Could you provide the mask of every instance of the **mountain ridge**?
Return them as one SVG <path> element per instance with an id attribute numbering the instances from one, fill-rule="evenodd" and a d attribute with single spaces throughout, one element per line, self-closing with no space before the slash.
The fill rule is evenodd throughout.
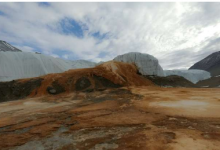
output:
<path id="1" fill-rule="evenodd" d="M 0 41 L 0 51 L 7 52 L 7 51 L 14 52 L 23 52 L 21 50 L 13 46 L 5 41 L 1 40 Z"/>
<path id="2" fill-rule="evenodd" d="M 220 51 L 216 51 L 218 52 L 215 52 L 209 55 L 203 59 L 199 61 L 189 68 L 189 70 L 193 69 L 197 69 L 204 70 L 210 72 L 212 76 L 215 76 L 220 75 Z"/>

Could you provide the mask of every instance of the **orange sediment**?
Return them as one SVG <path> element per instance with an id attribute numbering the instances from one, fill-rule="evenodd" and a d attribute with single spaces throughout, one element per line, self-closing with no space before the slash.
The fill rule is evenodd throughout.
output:
<path id="1" fill-rule="evenodd" d="M 78 79 L 82 77 L 86 77 L 90 80 L 91 84 L 91 87 L 95 88 L 94 87 L 95 82 L 93 76 L 97 76 L 102 77 L 110 81 L 115 84 L 117 84 L 123 86 L 153 86 L 154 84 L 149 80 L 137 74 L 138 71 L 135 65 L 121 62 L 109 61 L 93 68 L 78 69 L 70 70 L 67 71 L 62 73 L 50 74 L 43 76 L 39 77 L 44 79 L 43 80 L 40 87 L 36 89 L 31 92 L 30 97 L 37 96 L 47 95 L 48 94 L 47 89 L 55 80 L 61 87 L 65 88 L 65 92 L 67 93 L 75 91 L 75 84 Z M 29 80 L 31 79 L 24 79 L 19 81 L 24 82 Z"/>

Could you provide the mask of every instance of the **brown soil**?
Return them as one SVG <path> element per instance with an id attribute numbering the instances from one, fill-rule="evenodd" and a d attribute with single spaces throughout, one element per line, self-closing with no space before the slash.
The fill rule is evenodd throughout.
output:
<path id="1" fill-rule="evenodd" d="M 108 149 L 125 150 L 134 150 L 138 149 L 143 150 L 205 150 L 219 150 L 220 144 L 220 114 L 218 113 L 220 108 L 220 98 L 219 89 L 175 88 L 164 88 L 149 86 L 132 86 L 128 88 L 126 87 L 90 92 L 77 92 L 68 94 L 54 95 L 47 95 L 42 97 L 28 98 L 23 100 L 0 103 L 0 144 L 1 150 L 35 150 L 39 149 L 56 150 L 70 150 L 74 149 L 83 150 L 104 150 Z"/>
<path id="2" fill-rule="evenodd" d="M 135 65 L 117 62 L 108 62 L 94 68 L 86 69 L 77 69 L 58 74 L 51 74 L 37 78 L 17 80 L 16 81 L 0 83 L 0 88 L 1 100 L 4 101 L 27 97 L 25 99 L 0 103 L 0 150 L 37 150 L 41 149 L 50 150 L 104 150 L 108 149 L 121 150 L 206 150 L 219 150 L 220 144 L 220 93 L 218 88 L 214 89 L 196 88 L 162 88 L 158 86 L 154 86 L 154 81 L 157 85 L 164 86 L 192 86 L 187 81 L 175 76 L 171 76 L 166 78 L 156 77 L 144 77 L 137 74 L 137 70 Z"/>

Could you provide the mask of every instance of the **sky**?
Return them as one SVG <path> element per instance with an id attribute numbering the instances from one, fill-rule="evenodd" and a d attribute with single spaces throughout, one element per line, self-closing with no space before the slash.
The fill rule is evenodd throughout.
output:
<path id="1" fill-rule="evenodd" d="M 0 2 L 0 40 L 6 41 L 16 47 L 26 52 L 38 52 L 55 57 L 59 57 L 63 59 L 75 60 L 82 59 L 96 62 L 111 60 L 118 55 L 130 52 L 137 52 L 146 53 L 152 55 L 158 59 L 161 66 L 165 69 L 187 69 L 196 62 L 204 58 L 215 51 L 219 51 L 220 45 L 220 3 L 198 3 L 192 2 L 188 3 L 180 2 L 157 2 L 127 3 L 123 2 L 99 3 L 78 3 L 74 2 L 56 3 L 8 3 Z"/>

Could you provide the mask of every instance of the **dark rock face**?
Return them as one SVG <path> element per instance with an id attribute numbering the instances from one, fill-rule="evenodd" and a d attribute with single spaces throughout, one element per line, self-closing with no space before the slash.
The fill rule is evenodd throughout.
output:
<path id="1" fill-rule="evenodd" d="M 196 87 L 195 84 L 194 84 L 183 77 L 174 75 L 170 75 L 172 76 L 163 77 L 155 76 L 143 76 L 146 78 L 150 80 L 154 83 L 159 86 L 167 87 L 171 86 L 172 87 Z"/>
<path id="2" fill-rule="evenodd" d="M 91 87 L 91 83 L 89 79 L 85 77 L 82 77 L 80 78 L 76 81 L 75 88 L 77 91 L 83 90 L 89 87 L 90 85 Z"/>
<path id="3" fill-rule="evenodd" d="M 92 92 L 95 91 L 103 91 L 107 88 L 117 88 L 122 87 L 121 85 L 117 84 L 115 84 L 111 81 L 107 79 L 100 76 L 98 76 L 94 75 L 91 80 L 93 80 L 93 82 L 95 82 L 94 86 L 90 86 L 92 85 L 90 79 L 86 77 L 82 77 L 77 80 L 75 84 L 75 87 L 76 91 Z"/>
<path id="4" fill-rule="evenodd" d="M 34 78 L 23 82 L 19 82 L 19 80 L 15 80 L 8 82 L 0 82 L 0 102 L 15 100 L 21 99 L 26 97 L 30 95 L 32 91 L 36 90 L 35 95 L 37 94 L 38 89 L 41 85 L 43 79 L 41 78 Z M 115 84 L 111 81 L 105 78 L 98 76 L 95 75 L 91 77 L 82 77 L 78 79 L 74 85 L 75 87 L 75 91 L 80 91 L 88 93 L 96 91 L 104 91 L 108 88 L 115 88 L 122 87 L 121 85 Z M 54 95 L 55 95 L 66 92 L 65 86 L 69 83 L 63 84 L 58 83 L 58 81 L 55 81 L 51 83 L 51 85 L 46 88 L 46 90 L 49 94 Z M 71 80 L 71 79 L 69 81 L 73 82 Z"/>
<path id="5" fill-rule="evenodd" d="M 109 88 L 116 88 L 123 87 L 121 85 L 117 84 L 115 84 L 111 81 L 103 77 L 99 76 L 97 76 L 95 75 L 94 77 L 96 89 Z"/>
<path id="6" fill-rule="evenodd" d="M 208 56 L 200 61 L 196 63 L 188 69 L 197 69 L 204 70 L 210 72 L 212 76 L 215 76 L 220 75 L 220 51 L 218 52 L 216 52 Z"/>
<path id="7" fill-rule="evenodd" d="M 32 79 L 26 82 L 19 82 L 19 80 L 7 82 L 0 82 L 0 102 L 2 102 L 12 100 L 21 99 L 26 97 L 35 89 L 40 86 L 43 79 L 39 78 L 35 78 L 37 79 Z"/>
<path id="8" fill-rule="evenodd" d="M 59 83 L 58 84 L 55 80 L 52 84 L 52 88 L 51 86 L 47 87 L 47 90 L 49 94 L 55 94 L 53 95 L 59 94 L 65 92 L 64 86 L 63 88 Z"/>
<path id="9" fill-rule="evenodd" d="M 220 88 L 220 76 L 216 77 L 214 77 L 204 80 L 200 81 L 196 84 L 198 87 L 211 88 Z"/>
<path id="10" fill-rule="evenodd" d="M 0 39 L 0 51 L 4 51 L 4 52 L 8 51 L 15 52 L 21 52 L 21 50 L 20 50 L 15 47 L 14 47 L 8 43 L 4 41 L 1 41 Z"/>

